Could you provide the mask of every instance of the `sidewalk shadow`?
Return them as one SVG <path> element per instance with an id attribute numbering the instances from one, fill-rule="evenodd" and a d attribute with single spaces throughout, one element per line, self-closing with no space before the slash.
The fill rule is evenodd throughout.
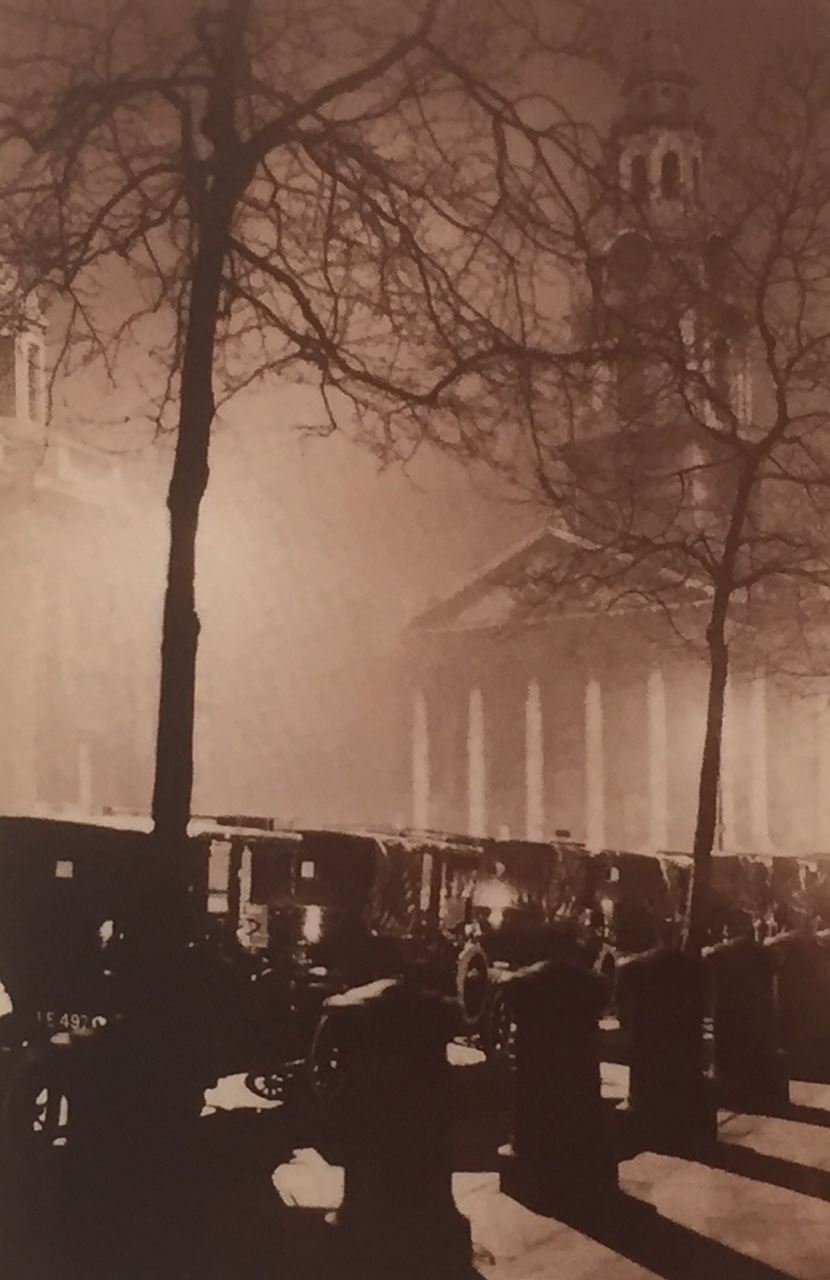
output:
<path id="1" fill-rule="evenodd" d="M 820 1127 L 830 1128 L 830 1111 L 822 1108 L 810 1106 L 806 1104 L 790 1103 L 778 1113 L 782 1118 Z"/>
<path id="2" fill-rule="evenodd" d="M 0 1213 L 0 1274 L 20 1280 L 168 1280 L 318 1280 L 329 1275 L 325 1223 L 304 1223 L 301 1232 L 287 1218 L 270 1178 L 286 1146 L 277 1120 L 238 1113 L 224 1113 L 201 1123 L 194 1142 L 166 1148 L 157 1159 L 138 1160 L 129 1150 L 120 1162 L 109 1165 L 68 1158 L 52 1179 L 15 1187 L 4 1199 Z"/>
<path id="3" fill-rule="evenodd" d="M 700 1156 L 701 1162 L 713 1168 L 811 1197 L 830 1202 L 830 1170 L 813 1167 L 756 1151 L 752 1148 L 735 1143 L 721 1142 Z"/>
<path id="4" fill-rule="evenodd" d="M 802 1082 L 824 1085 L 830 1085 L 830 1052 L 823 1050 L 818 1052 L 802 1051 L 795 1049 L 786 1050 L 790 1079 Z"/>
<path id="5" fill-rule="evenodd" d="M 626 1193 L 620 1193 L 603 1214 L 590 1217 L 581 1214 L 556 1216 L 563 1222 L 636 1264 L 667 1280 L 701 1280 L 705 1277 L 722 1277 L 726 1280 L 792 1280 L 791 1276 L 771 1265 L 745 1255 L 727 1245 L 661 1216 L 655 1208 Z"/>

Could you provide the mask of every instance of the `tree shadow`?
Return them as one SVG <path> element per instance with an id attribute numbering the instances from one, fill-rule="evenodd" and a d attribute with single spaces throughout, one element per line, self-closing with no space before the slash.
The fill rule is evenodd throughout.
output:
<path id="1" fill-rule="evenodd" d="M 314 1280 L 368 1280 L 350 1266 L 339 1229 L 326 1210 L 288 1205 L 280 1197 L 272 1180 L 275 1168 L 291 1158 L 299 1137 L 306 1146 L 313 1135 L 304 1117 L 281 1116 L 277 1113 L 224 1112 L 201 1122 L 198 1140 L 183 1150 L 170 1151 L 166 1169 L 124 1169 L 119 1177 L 103 1178 L 97 1169 L 94 1183 L 78 1183 L 50 1233 L 64 1250 L 65 1266 L 55 1269 L 56 1248 L 49 1249 L 49 1270 L 12 1273 L 20 1280 L 167 1280 Z M 394 1280 L 482 1280 L 471 1259 L 442 1269 L 440 1255 L 428 1275 L 407 1271 L 405 1258 Z"/>
<path id="2" fill-rule="evenodd" d="M 815 1107 L 804 1104 L 790 1103 L 778 1113 L 783 1118 L 819 1127 L 830 1128 L 830 1111 L 819 1107 Z"/>
<path id="3" fill-rule="evenodd" d="M 456 1172 L 491 1172 L 498 1168 L 498 1150 L 509 1138 L 512 1125 L 513 1092 L 513 1080 L 507 1069 L 490 1063 L 479 1068 L 467 1069 L 455 1080 L 452 1098 L 453 1115 L 452 1132 L 453 1167 Z"/>
<path id="4" fill-rule="evenodd" d="M 720 1170 L 817 1199 L 830 1201 L 830 1170 L 813 1167 L 756 1151 L 752 1148 L 735 1143 L 721 1142 L 700 1156 L 701 1162 Z"/>
<path id="5" fill-rule="evenodd" d="M 707 1276 L 722 1276 L 731 1280 L 793 1280 L 788 1274 L 769 1264 L 747 1256 L 729 1246 L 664 1217 L 653 1206 L 622 1192 L 600 1211 L 556 1213 L 558 1219 L 625 1258 L 667 1280 L 699 1280 Z"/>
<path id="6" fill-rule="evenodd" d="M 272 1171 L 288 1150 L 288 1139 L 272 1116 L 227 1112 L 202 1122 L 192 1141 L 168 1144 L 156 1153 L 125 1151 L 121 1160 L 106 1163 L 68 1154 L 46 1182 L 41 1178 L 9 1188 L 0 1213 L 1 1272 L 22 1280 L 144 1280 L 170 1276 L 180 1280 L 317 1280 L 332 1273 L 330 1265 L 331 1232 L 323 1221 L 295 1222 L 279 1201 L 271 1180 Z"/>

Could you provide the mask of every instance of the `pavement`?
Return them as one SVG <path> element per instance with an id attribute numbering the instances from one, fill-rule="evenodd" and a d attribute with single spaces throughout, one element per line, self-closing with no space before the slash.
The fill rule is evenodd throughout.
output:
<path id="1" fill-rule="evenodd" d="M 718 1144 L 706 1163 L 646 1151 L 620 1164 L 620 1183 L 628 1208 L 628 1222 L 599 1223 L 591 1231 L 531 1212 L 499 1191 L 497 1174 L 455 1174 L 454 1191 L 457 1206 L 471 1220 L 476 1266 L 482 1276 L 510 1280 L 555 1276 L 559 1280 L 649 1280 L 656 1276 L 693 1280 L 792 1277 L 798 1280 L 830 1280 L 830 1087 L 795 1083 L 791 1090 L 794 1118 L 755 1116 L 721 1112 Z"/>
<path id="2" fill-rule="evenodd" d="M 597 1209 L 590 1221 L 534 1212 L 500 1189 L 497 1154 L 509 1131 L 509 1093 L 505 1082 L 468 1046 L 451 1046 L 455 1096 L 453 1193 L 458 1209 L 470 1222 L 473 1256 L 462 1280 L 795 1280 L 830 1280 L 830 1084 L 793 1082 L 787 1110 L 774 1116 L 721 1111 L 718 1140 L 688 1159 L 644 1150 L 619 1163 L 620 1194 Z M 164 1150 L 122 1170 L 58 1162 L 45 1182 L 14 1191 L 0 1187 L 0 1280 L 345 1280 L 336 1213 L 343 1197 L 344 1174 L 325 1129 L 300 1107 L 261 1100 L 246 1088 L 244 1076 L 233 1076 L 208 1093 L 197 1139 L 178 1154 Z M 602 1065 L 603 1092 L 610 1111 L 628 1095 L 628 1071 L 618 1060 Z M 400 1280 L 403 1273 L 391 1267 L 387 1280 Z M 606 1037 L 611 1057 L 616 1032 Z"/>
<path id="3" fill-rule="evenodd" d="M 453 1192 L 457 1207 L 471 1223 L 474 1275 L 493 1280 L 712 1280 L 830 1280 L 830 1086 L 793 1081 L 786 1115 L 768 1116 L 720 1112 L 718 1143 L 694 1159 L 645 1151 L 619 1164 L 621 1197 L 588 1224 L 535 1213 L 500 1190 L 498 1173 L 484 1167 L 454 1173 Z M 273 1184 L 284 1206 L 316 1211 L 332 1223 L 343 1193 L 343 1172 L 314 1149 L 302 1148 L 274 1172 Z M 618 1063 L 603 1064 L 603 1095 L 613 1104 L 627 1096 L 627 1069 Z"/>

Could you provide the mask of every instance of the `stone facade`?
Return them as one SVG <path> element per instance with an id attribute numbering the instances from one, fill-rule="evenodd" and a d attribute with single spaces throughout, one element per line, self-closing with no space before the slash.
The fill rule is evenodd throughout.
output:
<path id="1" fill-rule="evenodd" d="M 637 616 L 585 614 L 522 627 L 508 622 L 481 625 L 482 601 L 476 601 L 477 623 L 466 622 L 463 607 L 454 619 L 452 601 L 445 605 L 441 621 L 427 616 L 416 624 L 410 635 L 411 703 L 406 731 L 411 779 L 411 821 L 415 827 L 546 840 L 563 828 L 593 848 L 691 850 L 704 720 L 707 673 L 705 663 L 679 646 L 668 628 L 661 646 L 658 623 L 644 631 Z M 789 685 L 755 671 L 736 672 L 730 683 L 725 727 L 719 844 L 728 851 L 808 853 L 830 847 L 830 691 L 820 683 Z"/>
<path id="2" fill-rule="evenodd" d="M 14 338 L 21 354 L 7 369 L 11 381 L 0 407 L 0 575 L 4 608 L 0 624 L 0 688 L 4 712 L 0 738 L 0 812 L 101 812 L 104 807 L 145 811 L 149 794 L 152 748 L 154 653 L 147 634 L 156 617 L 142 568 L 144 530 L 140 516 L 140 501 L 125 480 L 122 461 L 65 435 L 46 421 L 44 395 L 35 391 L 40 369 L 31 352 L 42 353 L 39 330 L 23 327 Z"/>

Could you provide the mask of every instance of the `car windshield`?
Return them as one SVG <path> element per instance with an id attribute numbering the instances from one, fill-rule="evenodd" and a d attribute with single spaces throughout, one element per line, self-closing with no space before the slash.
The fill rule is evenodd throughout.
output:
<path id="1" fill-rule="evenodd" d="M 279 905 L 317 905 L 335 911 L 362 911 L 370 891 L 375 867 L 376 845 L 372 838 L 325 832 L 303 833 L 301 844 L 261 840 L 251 852 L 251 901 L 258 904 Z"/>

